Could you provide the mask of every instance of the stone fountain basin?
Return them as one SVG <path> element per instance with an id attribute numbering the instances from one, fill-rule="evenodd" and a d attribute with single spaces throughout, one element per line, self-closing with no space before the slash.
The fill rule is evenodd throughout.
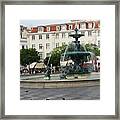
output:
<path id="1" fill-rule="evenodd" d="M 20 81 L 20 87 L 27 88 L 62 88 L 75 87 L 79 87 L 92 86 L 96 86 L 100 85 L 100 79 L 99 79 L 95 78 L 97 79 L 87 80 L 80 80 L 76 79 L 72 80 L 38 80 L 32 81 L 34 80 L 29 80 L 25 81 L 25 80 Z"/>
<path id="2" fill-rule="evenodd" d="M 93 78 L 91 77 L 87 77 L 87 75 L 83 76 L 79 76 L 78 78 L 74 78 L 73 80 L 72 76 L 67 79 L 58 80 L 60 79 L 52 80 L 43 80 L 45 79 L 39 80 L 39 78 L 36 78 L 36 80 L 31 79 L 27 80 L 24 79 L 20 81 L 20 86 L 26 88 L 63 88 L 72 87 L 76 87 L 91 86 L 100 85 L 100 78 L 99 74 L 95 77 L 96 72 L 94 75 L 94 73 L 92 74 Z"/>

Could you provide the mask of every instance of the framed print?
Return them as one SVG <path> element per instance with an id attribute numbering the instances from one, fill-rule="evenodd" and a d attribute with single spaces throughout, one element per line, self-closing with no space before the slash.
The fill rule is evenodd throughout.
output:
<path id="1" fill-rule="evenodd" d="M 119 67 L 119 1 L 74 1 L 69 1 L 5 1 L 1 2 L 1 67 L 1 100 L 1 112 L 0 114 L 2 119 L 89 119 L 119 119 Z"/>

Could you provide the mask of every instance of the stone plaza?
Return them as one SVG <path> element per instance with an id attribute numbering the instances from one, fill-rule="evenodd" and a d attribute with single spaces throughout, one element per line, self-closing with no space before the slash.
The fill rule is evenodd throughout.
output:
<path id="1" fill-rule="evenodd" d="M 92 73 L 89 75 L 87 75 L 87 79 L 85 78 L 79 78 L 75 80 L 76 79 L 71 78 L 73 80 L 68 79 L 64 80 L 56 80 L 58 81 L 54 80 L 59 78 L 59 74 L 52 75 L 51 78 L 53 80 L 44 80 L 44 75 L 39 75 L 25 76 L 21 76 L 21 81 L 20 86 L 21 84 L 20 93 L 20 99 L 23 100 L 99 100 L 100 98 L 100 80 L 99 82 L 100 77 L 100 73 Z M 43 86 L 41 85 L 44 84 Z"/>
<path id="2" fill-rule="evenodd" d="M 95 86 L 80 87 L 74 88 L 21 88 L 20 91 L 20 99 L 23 100 L 99 100 L 100 98 L 100 87 L 99 85 L 95 85 Z"/>

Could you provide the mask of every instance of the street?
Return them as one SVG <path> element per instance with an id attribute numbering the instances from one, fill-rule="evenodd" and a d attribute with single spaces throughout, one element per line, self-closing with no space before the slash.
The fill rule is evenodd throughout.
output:
<path id="1" fill-rule="evenodd" d="M 96 86 L 88 86 L 73 88 L 20 88 L 20 99 L 23 100 L 99 100 L 100 98 L 100 86 L 98 85 Z"/>

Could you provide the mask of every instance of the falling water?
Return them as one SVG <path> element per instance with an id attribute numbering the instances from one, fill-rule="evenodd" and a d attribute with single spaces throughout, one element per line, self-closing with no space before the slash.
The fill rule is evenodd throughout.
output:
<path id="1" fill-rule="evenodd" d="M 85 45 L 83 45 L 85 52 L 87 52 Z"/>
<path id="2" fill-rule="evenodd" d="M 49 65 L 51 57 L 51 53 L 47 63 L 47 67 Z"/>
<path id="3" fill-rule="evenodd" d="M 67 46 L 64 53 L 63 60 L 64 61 L 66 53 L 68 49 L 69 45 L 67 45 Z"/>

